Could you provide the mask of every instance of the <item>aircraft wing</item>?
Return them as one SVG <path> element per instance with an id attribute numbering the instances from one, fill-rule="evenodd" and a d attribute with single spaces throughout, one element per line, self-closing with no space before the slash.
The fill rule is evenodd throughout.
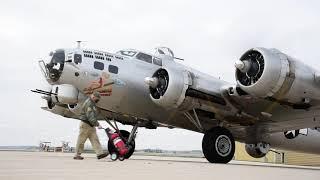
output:
<path id="1" fill-rule="evenodd" d="M 246 52 L 236 63 L 236 84 L 232 84 L 187 67 L 170 62 L 154 73 L 153 77 L 144 80 L 150 87 L 150 93 L 154 102 L 159 105 L 166 108 L 177 109 L 186 114 L 187 117 L 194 120 L 194 124 L 197 129 L 207 129 L 206 127 L 223 123 L 235 131 L 239 131 L 239 134 L 248 134 L 248 132 L 262 134 L 287 131 L 289 130 L 316 127 L 318 114 L 316 110 L 319 105 L 320 89 L 320 84 L 317 77 L 318 71 L 283 53 L 276 49 L 254 48 Z"/>

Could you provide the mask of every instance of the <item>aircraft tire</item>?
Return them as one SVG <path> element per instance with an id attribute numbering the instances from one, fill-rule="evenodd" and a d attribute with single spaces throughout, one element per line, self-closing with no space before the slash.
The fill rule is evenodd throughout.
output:
<path id="1" fill-rule="evenodd" d="M 129 151 L 124 157 L 125 159 L 129 159 L 132 155 L 134 153 L 135 147 L 135 140 L 133 139 L 130 144 Z M 111 154 L 115 152 L 117 152 L 117 151 L 114 145 L 113 146 L 113 142 L 109 140 L 108 143 L 108 148 L 109 154 Z M 130 134 L 131 133 L 125 130 L 120 130 L 121 135 L 125 138 L 128 139 Z"/>
<path id="2" fill-rule="evenodd" d="M 229 130 L 225 128 L 221 127 L 215 127 L 210 130 L 206 132 L 205 133 L 202 142 L 202 148 L 205 158 L 211 163 L 221 163 L 225 164 L 232 160 L 233 157 L 235 152 L 235 142 L 233 136 Z"/>

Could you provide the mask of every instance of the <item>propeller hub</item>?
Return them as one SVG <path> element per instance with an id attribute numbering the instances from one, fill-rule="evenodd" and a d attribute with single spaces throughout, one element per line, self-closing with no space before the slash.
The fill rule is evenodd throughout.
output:
<path id="1" fill-rule="evenodd" d="M 235 63 L 235 67 L 240 70 L 243 70 L 245 66 L 246 65 L 242 62 L 244 61 L 237 60 Z"/>
<path id="2" fill-rule="evenodd" d="M 247 73 L 251 68 L 252 66 L 252 62 L 251 64 L 250 60 L 246 60 L 240 61 L 242 60 L 237 60 L 235 63 L 235 67 L 243 73 Z"/>
<path id="3" fill-rule="evenodd" d="M 146 77 L 144 80 L 145 84 L 146 84 L 151 87 L 154 88 L 156 88 L 158 86 L 159 82 L 158 78 L 156 77 Z"/>
<path id="4" fill-rule="evenodd" d="M 152 77 L 146 77 L 144 80 L 144 81 L 148 86 L 149 84 L 150 93 L 153 98 L 158 99 L 162 96 L 164 95 L 167 90 L 169 82 L 169 76 L 168 72 L 164 69 L 160 68 L 162 69 L 159 69 L 154 73 Z"/>

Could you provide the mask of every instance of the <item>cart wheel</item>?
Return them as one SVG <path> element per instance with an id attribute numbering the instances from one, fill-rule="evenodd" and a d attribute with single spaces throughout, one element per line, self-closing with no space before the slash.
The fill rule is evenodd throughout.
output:
<path id="1" fill-rule="evenodd" d="M 124 161 L 125 159 L 125 157 L 124 156 L 120 156 L 118 159 L 121 161 Z"/>
<path id="2" fill-rule="evenodd" d="M 116 153 L 112 153 L 111 156 L 110 156 L 112 161 L 116 161 L 118 159 L 118 155 Z"/>
<path id="3" fill-rule="evenodd" d="M 129 152 L 125 155 L 124 155 L 126 159 L 129 159 L 134 152 L 135 148 L 135 140 L 132 140 L 129 146 L 130 148 L 129 147 Z M 108 143 L 108 150 L 110 154 L 114 153 L 118 153 L 117 149 L 114 145 L 112 141 L 109 140 Z M 130 132 L 124 130 L 120 130 L 121 135 L 125 138 L 129 138 Z"/>

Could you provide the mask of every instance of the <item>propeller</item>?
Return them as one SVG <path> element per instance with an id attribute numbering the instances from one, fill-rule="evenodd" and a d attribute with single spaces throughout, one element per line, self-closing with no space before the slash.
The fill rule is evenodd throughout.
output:
<path id="1" fill-rule="evenodd" d="M 242 59 L 244 60 L 237 60 L 235 64 L 235 66 L 237 69 L 237 77 L 241 84 L 247 86 L 249 86 L 255 84 L 260 78 L 261 77 L 264 70 L 264 60 L 263 56 L 260 52 L 256 51 L 249 51 Z"/>
<path id="2" fill-rule="evenodd" d="M 153 98 L 158 99 L 165 94 L 166 91 L 168 87 L 169 81 L 169 77 L 168 72 L 164 69 L 160 69 L 156 71 L 152 77 L 146 77 L 144 81 L 149 87 L 151 95 Z"/>

